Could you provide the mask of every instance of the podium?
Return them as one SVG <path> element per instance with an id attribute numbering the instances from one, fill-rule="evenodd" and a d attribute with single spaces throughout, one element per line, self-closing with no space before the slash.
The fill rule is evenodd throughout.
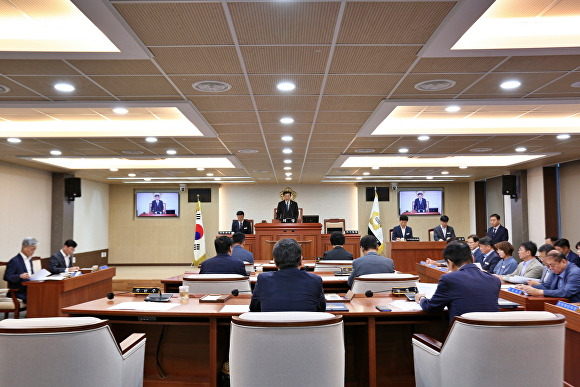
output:
<path id="1" fill-rule="evenodd" d="M 396 241 L 394 242 L 386 242 L 384 252 L 385 256 L 394 260 L 395 265 L 395 269 L 404 273 L 408 273 L 417 274 L 416 268 L 416 264 L 429 258 L 436 260 L 442 259 L 442 253 L 446 245 L 446 241 L 426 241 L 422 242 L 402 241 Z"/>
<path id="2" fill-rule="evenodd" d="M 322 224 L 318 223 L 256 223 L 255 228 L 256 237 L 254 248 L 254 255 L 255 259 L 272 260 L 272 250 L 275 243 L 281 239 L 288 238 L 294 239 L 302 246 L 303 259 L 314 259 L 322 249 L 321 235 Z"/>
<path id="3" fill-rule="evenodd" d="M 84 274 L 76 277 L 60 280 L 32 281 L 24 282 L 27 287 L 27 309 L 26 318 L 51 317 L 55 317 L 68 316 L 60 312 L 62 308 L 89 301 L 105 297 L 108 293 L 112 291 L 112 279 L 116 273 L 116 268 L 107 268 L 96 272 Z"/>

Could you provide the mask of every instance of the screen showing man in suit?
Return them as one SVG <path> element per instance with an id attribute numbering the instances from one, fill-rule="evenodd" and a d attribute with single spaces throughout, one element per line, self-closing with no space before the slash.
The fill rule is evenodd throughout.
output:
<path id="1" fill-rule="evenodd" d="M 160 200 L 160 195 L 161 194 L 157 193 L 154 195 L 154 199 L 151 204 L 151 212 L 154 213 L 159 214 L 164 213 L 164 206 L 163 201 Z"/>
<path id="2" fill-rule="evenodd" d="M 426 212 L 427 210 L 427 201 L 424 197 L 423 199 L 423 195 L 422 191 L 417 193 L 417 198 L 414 200 L 413 205 L 413 211 L 420 212 Z"/>
<path id="3" fill-rule="evenodd" d="M 289 191 L 283 191 L 283 200 L 279 202 L 277 208 L 276 217 L 277 219 L 287 223 L 295 223 L 298 219 L 299 214 L 298 206 L 297 202 L 291 200 L 292 193 Z"/>

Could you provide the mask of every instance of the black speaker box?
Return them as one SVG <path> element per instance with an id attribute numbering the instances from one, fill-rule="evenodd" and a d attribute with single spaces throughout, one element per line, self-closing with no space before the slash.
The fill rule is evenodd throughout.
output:
<path id="1" fill-rule="evenodd" d="M 389 201 L 389 187 L 376 187 L 377 192 L 379 201 Z M 374 201 L 375 193 L 375 187 L 366 187 L 366 201 Z"/>
<path id="2" fill-rule="evenodd" d="M 505 195 L 515 196 L 517 194 L 516 189 L 517 191 L 516 182 L 516 176 L 514 175 L 502 175 L 502 194 Z"/>
<path id="3" fill-rule="evenodd" d="M 74 200 L 76 196 L 77 197 L 81 197 L 81 179 L 79 178 L 67 178 L 64 180 L 65 184 L 65 196 L 70 199 L 68 200 Z"/>
<path id="4" fill-rule="evenodd" d="M 197 202 L 198 200 L 198 194 L 200 202 L 211 202 L 211 188 L 196 188 L 194 189 L 188 189 L 188 202 Z"/>

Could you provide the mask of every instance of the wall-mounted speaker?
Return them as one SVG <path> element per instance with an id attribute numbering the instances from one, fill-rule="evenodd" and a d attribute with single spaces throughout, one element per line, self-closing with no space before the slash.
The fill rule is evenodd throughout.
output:
<path id="1" fill-rule="evenodd" d="M 66 178 L 65 180 L 64 178 L 65 186 L 65 195 L 68 199 L 69 201 L 73 201 L 77 197 L 81 197 L 81 179 L 79 178 Z"/>
<path id="2" fill-rule="evenodd" d="M 502 194 L 504 195 L 508 195 L 512 198 L 516 198 L 517 196 L 517 179 L 515 175 L 502 175 Z"/>
<path id="3" fill-rule="evenodd" d="M 378 200 L 381 201 L 389 201 L 389 188 L 387 187 L 376 187 L 376 191 L 378 196 Z M 375 193 L 375 187 L 366 187 L 366 201 L 374 201 Z"/>
<path id="4" fill-rule="evenodd" d="M 193 189 L 188 189 L 188 202 L 197 202 L 199 197 L 200 202 L 211 202 L 211 188 L 197 188 Z"/>

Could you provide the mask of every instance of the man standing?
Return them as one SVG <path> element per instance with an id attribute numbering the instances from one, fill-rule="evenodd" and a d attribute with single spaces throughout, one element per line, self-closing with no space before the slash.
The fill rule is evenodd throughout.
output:
<path id="1" fill-rule="evenodd" d="M 570 245 L 568 240 L 564 238 L 560 239 L 556 240 L 553 245 L 555 249 L 561 252 L 566 256 L 566 260 L 571 263 L 575 264 L 580 267 L 580 263 L 579 256 L 570 249 Z"/>
<path id="2" fill-rule="evenodd" d="M 521 276 L 529 278 L 538 279 L 542 276 L 543 266 L 536 258 L 537 247 L 535 243 L 529 241 L 521 244 L 518 251 L 519 258 L 522 260 L 518 265 L 515 271 L 510 274 L 501 276 L 494 274 L 501 280 L 509 282 L 515 276 Z"/>
<path id="3" fill-rule="evenodd" d="M 393 228 L 392 235 L 392 240 L 395 241 L 400 240 L 404 240 L 407 238 L 412 238 L 413 236 L 412 228 L 411 227 L 407 227 L 408 217 L 407 215 L 401 215 L 399 219 L 400 219 L 400 225 Z"/>
<path id="4" fill-rule="evenodd" d="M 236 213 L 237 217 L 237 221 L 233 221 L 231 229 L 232 233 L 241 232 L 245 234 L 252 234 L 252 230 L 251 223 L 247 220 L 244 219 L 244 212 L 240 210 Z"/>
<path id="5" fill-rule="evenodd" d="M 500 224 L 500 215 L 496 214 L 492 214 L 489 219 L 491 227 L 487 230 L 487 234 L 486 236 L 491 238 L 493 244 L 497 243 L 501 241 L 508 241 L 509 237 L 508 231 L 505 227 Z"/>
<path id="6" fill-rule="evenodd" d="M 278 203 L 276 217 L 279 220 L 283 222 L 295 223 L 297 221 L 299 214 L 298 206 L 296 202 L 291 199 L 291 191 L 283 191 L 283 200 Z"/>
<path id="7" fill-rule="evenodd" d="M 490 273 L 493 273 L 495 267 L 501 258 L 499 256 L 495 251 L 493 247 L 494 244 L 490 237 L 484 237 L 479 240 L 479 245 L 480 249 L 483 254 L 482 263 L 481 262 L 482 269 Z"/>
<path id="8" fill-rule="evenodd" d="M 35 238 L 28 237 L 23 240 L 20 253 L 18 254 L 9 261 L 6 267 L 5 273 L 3 278 L 7 282 L 10 289 L 15 289 L 19 290 L 14 294 L 25 303 L 27 298 L 26 293 L 26 286 L 22 285 L 22 283 L 30 280 L 30 276 L 34 273 L 32 262 L 32 257 L 37 248 L 38 242 Z"/>
<path id="9" fill-rule="evenodd" d="M 417 198 L 414 200 L 413 205 L 413 210 L 417 212 L 426 212 L 427 210 L 427 203 L 426 199 L 423 198 L 423 194 L 422 192 L 418 192 L 417 194 Z"/>
<path id="10" fill-rule="evenodd" d="M 425 294 L 417 293 L 415 299 L 426 312 L 439 312 L 448 306 L 450 322 L 451 324 L 454 318 L 468 312 L 498 312 L 498 297 L 501 285 L 501 281 L 489 273 L 481 271 L 472 261 L 472 257 L 469 247 L 464 243 L 455 241 L 448 244 L 444 250 L 443 255 L 451 272 L 441 276 L 435 292 L 432 298 L 428 299 Z"/>
<path id="11" fill-rule="evenodd" d="M 360 241 L 362 256 L 353 261 L 353 270 L 348 279 L 348 284 L 352 289 L 352 285 L 355 278 L 367 274 L 394 273 L 394 263 L 392 259 L 381 256 L 377 253 L 378 248 L 377 239 L 372 235 L 364 235 Z"/>
<path id="12" fill-rule="evenodd" d="M 154 194 L 154 199 L 151 204 L 151 208 L 150 212 L 159 214 L 161 213 L 165 213 L 164 209 L 164 205 L 163 201 L 160 200 L 160 196 L 159 192 Z"/>
<path id="13" fill-rule="evenodd" d="M 52 255 L 49 260 L 49 271 L 53 274 L 58 274 L 64 272 L 73 272 L 79 270 L 79 267 L 73 265 L 73 257 L 72 255 L 77 247 L 77 243 L 73 239 L 69 239 L 64 242 L 62 249 L 58 252 Z"/>
<path id="14" fill-rule="evenodd" d="M 434 228 L 434 240 L 439 241 L 441 240 L 446 241 L 452 238 L 456 237 L 453 227 L 448 226 L 449 217 L 445 215 L 441 215 L 440 220 L 441 224 Z"/>
<path id="15" fill-rule="evenodd" d="M 321 312 L 325 311 L 326 306 L 321 277 L 298 269 L 302 259 L 302 251 L 300 246 L 295 240 L 287 238 L 277 242 L 273 250 L 273 255 L 278 271 L 266 272 L 259 275 L 253 292 L 249 310 L 255 312 L 290 311 L 300 311 Z"/>
<path id="16" fill-rule="evenodd" d="M 345 237 L 340 231 L 334 231 L 330 236 L 330 242 L 334 248 L 330 250 L 325 252 L 324 253 L 322 260 L 352 260 L 354 255 L 343 248 L 345 241 Z"/>
<path id="17" fill-rule="evenodd" d="M 237 259 L 231 257 L 232 247 L 233 242 L 231 238 L 227 236 L 221 236 L 215 239 L 214 244 L 217 254 L 215 257 L 206 260 L 201 263 L 200 274 L 239 274 L 245 276 L 247 275 L 243 262 Z"/>
<path id="18" fill-rule="evenodd" d="M 244 248 L 245 238 L 245 234 L 241 232 L 237 232 L 233 234 L 233 246 L 231 256 L 243 262 L 254 263 L 254 258 L 253 253 L 249 251 Z"/>

